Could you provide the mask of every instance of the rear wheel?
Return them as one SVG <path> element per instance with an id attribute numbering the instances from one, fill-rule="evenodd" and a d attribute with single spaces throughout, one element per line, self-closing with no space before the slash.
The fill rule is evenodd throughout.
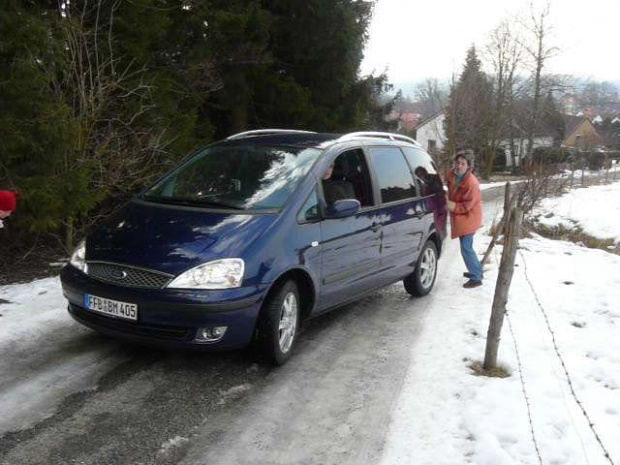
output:
<path id="1" fill-rule="evenodd" d="M 263 355 L 272 363 L 276 365 L 282 365 L 290 358 L 297 336 L 300 316 L 299 293 L 297 286 L 294 281 L 289 280 L 271 294 L 265 302 L 259 326 L 259 341 Z"/>
<path id="2" fill-rule="evenodd" d="M 437 272 L 437 250 L 435 244 L 430 240 L 425 243 L 418 259 L 414 272 L 407 276 L 403 281 L 405 289 L 408 293 L 414 296 L 424 296 L 430 293 L 434 285 Z"/>

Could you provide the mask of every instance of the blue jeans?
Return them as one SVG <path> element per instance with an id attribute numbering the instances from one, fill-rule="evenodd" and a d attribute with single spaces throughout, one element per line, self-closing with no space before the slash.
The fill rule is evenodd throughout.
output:
<path id="1" fill-rule="evenodd" d="M 470 279 L 477 281 L 482 281 L 482 266 L 473 248 L 473 240 L 474 234 L 459 237 L 460 243 L 461 253 L 464 261 L 469 273 L 472 275 Z"/>

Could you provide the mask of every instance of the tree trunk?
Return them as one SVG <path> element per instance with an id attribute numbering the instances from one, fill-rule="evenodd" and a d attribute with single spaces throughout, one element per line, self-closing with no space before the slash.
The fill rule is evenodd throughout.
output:
<path id="1" fill-rule="evenodd" d="M 73 218 L 69 216 L 66 221 L 65 242 L 65 247 L 68 253 L 71 254 L 74 248 L 73 237 L 74 237 Z"/>
<path id="2" fill-rule="evenodd" d="M 517 247 L 519 239 L 521 220 L 522 215 L 520 209 L 514 208 L 511 212 L 509 222 L 507 226 L 499 272 L 497 280 L 489 326 L 487 334 L 487 339 L 483 369 L 490 370 L 497 368 L 497 357 L 503 321 L 506 310 L 506 306 L 509 290 L 513 275 Z"/>
<path id="3" fill-rule="evenodd" d="M 235 134 L 247 130 L 248 125 L 247 122 L 247 108 L 244 103 L 238 102 L 240 103 L 233 104 L 231 108 L 230 117 L 231 134 Z"/>
<path id="4" fill-rule="evenodd" d="M 611 164 L 608 163 L 608 159 L 606 154 L 604 163 L 605 169 L 606 167 L 605 182 L 606 184 L 609 183 L 609 172 L 611 168 Z"/>
<path id="5" fill-rule="evenodd" d="M 585 163 L 582 162 L 581 171 L 581 185 L 582 187 L 586 187 L 585 182 Z"/>

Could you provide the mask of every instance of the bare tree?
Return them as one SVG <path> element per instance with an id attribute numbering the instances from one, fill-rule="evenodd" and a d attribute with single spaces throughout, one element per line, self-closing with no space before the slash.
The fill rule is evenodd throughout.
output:
<path id="1" fill-rule="evenodd" d="M 488 178 L 493 168 L 496 153 L 501 139 L 509 133 L 509 126 L 512 118 L 510 114 L 517 91 L 516 86 L 518 71 L 523 59 L 523 49 L 520 39 L 512 27 L 513 21 L 505 19 L 492 31 L 486 49 L 486 53 L 494 72 L 492 79 L 493 85 L 493 101 L 491 125 L 489 134 L 490 138 L 487 151 L 483 156 L 483 164 Z"/>
<path id="2" fill-rule="evenodd" d="M 427 78 L 416 87 L 415 96 L 417 107 L 424 118 L 429 117 L 439 112 L 445 107 L 448 97 L 446 88 L 440 84 L 439 80 L 435 78 Z"/>
<path id="3" fill-rule="evenodd" d="M 56 100 L 66 108 L 67 127 L 71 128 L 71 149 L 64 152 L 63 171 L 59 176 L 76 176 L 87 177 L 89 195 L 76 202 L 76 208 L 66 208 L 66 217 L 58 220 L 65 226 L 65 247 L 71 251 L 75 226 L 86 227 L 96 221 L 97 217 L 81 218 L 79 226 L 75 220 L 80 211 L 88 211 L 110 190 L 121 196 L 149 182 L 159 171 L 157 167 L 171 158 L 169 147 L 176 137 L 166 124 L 152 125 L 143 123 L 156 112 L 157 105 L 154 98 L 157 90 L 147 76 L 147 70 L 133 61 L 123 60 L 115 50 L 114 29 L 115 14 L 120 4 L 120 0 L 111 3 L 100 0 L 78 4 L 62 0 L 58 3 L 59 25 L 66 65 L 59 69 L 51 65 L 46 69 Z M 203 69 L 191 71 L 204 74 L 204 87 L 216 88 L 219 83 L 212 77 L 212 71 L 206 62 Z"/>
<path id="4" fill-rule="evenodd" d="M 539 126 L 541 116 L 542 104 L 542 98 L 549 89 L 549 82 L 545 82 L 543 71 L 549 60 L 558 54 L 559 48 L 548 44 L 552 29 L 549 22 L 550 18 L 550 8 L 548 3 L 541 11 L 536 11 L 532 3 L 530 6 L 530 23 L 525 25 L 526 30 L 528 30 L 532 40 L 528 42 L 524 42 L 524 48 L 532 68 L 531 85 L 531 108 L 528 128 L 527 133 L 527 155 L 531 155 L 534 144 L 534 138 Z"/>

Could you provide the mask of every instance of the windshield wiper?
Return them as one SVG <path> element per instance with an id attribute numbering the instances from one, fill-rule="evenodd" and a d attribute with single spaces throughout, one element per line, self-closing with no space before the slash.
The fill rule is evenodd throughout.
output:
<path id="1" fill-rule="evenodd" d="M 232 210 L 245 210 L 245 208 L 232 204 L 209 200 L 187 198 L 152 196 L 145 195 L 141 197 L 145 200 L 157 203 L 160 203 L 176 205 L 182 205 L 208 207 L 215 207 Z"/>
<path id="2" fill-rule="evenodd" d="M 245 210 L 245 208 L 235 205 L 217 201 L 197 199 L 191 199 L 190 201 L 194 204 L 204 206 L 211 206 L 223 208 L 227 209 L 240 210 Z"/>

